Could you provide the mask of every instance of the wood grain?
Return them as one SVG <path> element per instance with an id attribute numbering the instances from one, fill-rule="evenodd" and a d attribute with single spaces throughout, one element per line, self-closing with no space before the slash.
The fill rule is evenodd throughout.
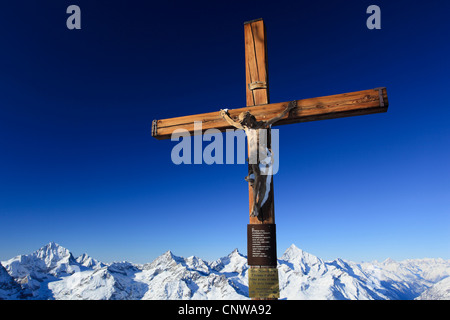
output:
<path id="1" fill-rule="evenodd" d="M 388 108 L 388 98 L 386 88 L 377 89 L 373 89 L 321 97 L 297 100 L 297 107 L 282 119 L 273 125 L 276 126 L 304 122 L 338 118 L 387 112 Z M 221 118 L 218 109 L 217 111 L 200 114 L 157 120 L 156 125 L 153 135 L 156 139 L 169 139 L 175 129 L 181 129 L 187 130 L 191 134 L 202 134 L 206 129 L 216 128 L 223 132 L 227 129 L 235 129 Z M 249 111 L 255 116 L 257 120 L 266 120 L 270 119 L 283 111 L 285 107 L 289 102 L 282 102 L 271 104 L 252 106 L 229 110 L 231 118 L 237 118 L 239 114 L 245 111 Z M 194 132 L 194 121 L 202 122 L 202 132 Z"/>
<path id="2" fill-rule="evenodd" d="M 247 103 L 247 107 L 253 107 L 257 105 L 267 105 L 269 102 L 268 79 L 267 75 L 268 66 L 266 52 L 267 44 L 266 40 L 265 27 L 263 20 L 256 20 L 244 25 L 245 46 L 246 68 L 246 81 Z M 249 216 L 249 224 L 275 224 L 274 206 L 273 177 L 272 176 L 268 198 L 261 208 L 261 214 L 260 218 Z M 248 189 L 249 195 L 249 214 L 253 209 L 253 189 L 249 183 Z M 250 90 L 250 83 L 260 82 L 266 85 L 265 88 L 261 88 Z M 270 129 L 268 132 L 268 146 L 271 150 L 270 139 Z M 266 117 L 264 113 L 260 115 Z"/>

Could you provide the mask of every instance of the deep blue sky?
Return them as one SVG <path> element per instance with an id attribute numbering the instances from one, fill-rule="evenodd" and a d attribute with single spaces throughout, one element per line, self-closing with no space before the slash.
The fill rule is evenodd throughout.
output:
<path id="1" fill-rule="evenodd" d="M 42 1 L 2 2 L 0 13 L 0 261 L 33 251 L 50 241 L 55 241 L 78 255 L 85 252 L 102 261 L 125 260 L 140 263 L 149 262 L 168 249 L 181 256 L 197 255 L 205 259 L 216 259 L 237 248 L 246 255 L 246 225 L 248 221 L 248 195 L 245 181 L 246 165 L 173 165 L 169 154 L 176 142 L 155 140 L 150 133 L 151 120 L 245 106 L 245 86 L 243 22 L 257 18 L 264 18 L 267 30 L 271 103 L 361 90 L 387 86 L 390 105 L 388 113 L 299 124 L 280 127 L 280 171 L 275 177 L 275 204 L 279 257 L 291 243 L 324 259 L 342 258 L 357 261 L 435 257 L 450 259 L 450 105 L 448 96 L 450 84 L 449 1 L 431 1 L 422 3 L 406 1 L 161 1 Z M 366 9 L 372 3 L 381 7 L 382 30 L 368 30 Z M 66 8 L 73 3 L 81 7 L 81 30 L 68 30 Z"/>

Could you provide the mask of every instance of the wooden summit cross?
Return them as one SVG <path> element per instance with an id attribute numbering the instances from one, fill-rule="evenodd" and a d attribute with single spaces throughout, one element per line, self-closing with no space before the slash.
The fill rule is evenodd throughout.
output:
<path id="1" fill-rule="evenodd" d="M 379 88 L 315 98 L 269 104 L 267 61 L 267 51 L 264 21 L 260 19 L 244 23 L 245 45 L 246 95 L 247 107 L 230 110 L 226 110 L 152 121 L 152 136 L 158 139 L 165 139 L 170 138 L 175 129 L 183 129 L 192 134 L 201 134 L 208 129 L 216 128 L 223 132 L 227 129 L 244 129 L 247 135 L 249 156 L 255 152 L 260 156 L 271 157 L 270 133 L 271 125 L 279 125 L 352 116 L 386 112 L 388 107 L 387 93 L 385 88 Z M 274 206 L 273 179 L 265 177 L 262 184 L 260 179 L 261 157 L 256 165 L 249 160 L 249 174 L 246 179 L 249 183 L 250 220 L 247 229 L 247 241 L 249 273 L 249 296 L 254 299 L 274 299 L 279 298 L 279 290 L 277 264 Z M 267 135 L 266 146 L 261 150 L 260 138 L 258 128 L 266 129 Z M 202 130 L 200 133 L 194 122 L 202 122 Z M 266 187 L 260 188 L 263 183 Z"/>

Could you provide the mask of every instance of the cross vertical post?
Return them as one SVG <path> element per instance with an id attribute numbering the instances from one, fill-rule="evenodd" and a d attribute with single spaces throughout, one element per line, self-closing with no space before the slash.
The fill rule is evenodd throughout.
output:
<path id="1" fill-rule="evenodd" d="M 267 51 L 265 32 L 264 20 L 260 19 L 244 23 L 245 41 L 245 57 L 246 79 L 246 105 L 249 107 L 260 105 L 269 104 L 268 74 Z M 265 220 L 259 220 L 258 217 L 250 217 L 250 224 L 274 224 L 273 185 L 273 179 L 272 181 L 269 197 L 262 209 L 262 215 Z M 253 204 L 253 189 L 249 185 L 249 195 L 250 211 L 252 210 Z M 270 133 L 270 129 L 267 129 L 268 148 L 271 148 Z"/>
<path id="2" fill-rule="evenodd" d="M 275 299 L 279 297 L 279 290 L 277 265 L 275 221 L 274 206 L 273 177 L 271 176 L 268 198 L 260 208 L 260 215 L 256 216 L 252 216 L 252 211 L 254 207 L 254 189 L 249 181 L 249 207 L 250 213 L 249 224 L 247 228 L 247 240 L 249 272 L 249 294 L 252 299 L 262 299 L 266 298 Z M 267 53 L 266 32 L 264 23 L 262 19 L 258 19 L 244 23 L 245 49 L 246 91 L 246 103 L 247 107 L 269 104 L 268 60 Z M 267 148 L 271 149 L 271 130 L 269 127 L 266 132 L 267 136 Z M 247 138 L 248 146 L 248 153 L 250 159 L 250 143 L 258 143 L 258 141 L 251 141 Z M 261 291 L 272 291 L 272 293 L 265 293 L 261 297 Z M 260 289 L 257 282 L 265 283 Z"/>

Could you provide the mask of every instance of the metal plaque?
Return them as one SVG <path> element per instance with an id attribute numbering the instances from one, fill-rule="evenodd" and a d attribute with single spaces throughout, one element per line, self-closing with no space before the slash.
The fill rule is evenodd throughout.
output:
<path id="1" fill-rule="evenodd" d="M 278 272 L 277 268 L 261 268 L 253 267 L 249 269 L 249 298 L 279 298 L 279 287 Z"/>
<path id="2" fill-rule="evenodd" d="M 247 228 L 248 264 L 250 266 L 277 266 L 276 245 L 276 231 L 275 224 L 248 224 Z"/>

